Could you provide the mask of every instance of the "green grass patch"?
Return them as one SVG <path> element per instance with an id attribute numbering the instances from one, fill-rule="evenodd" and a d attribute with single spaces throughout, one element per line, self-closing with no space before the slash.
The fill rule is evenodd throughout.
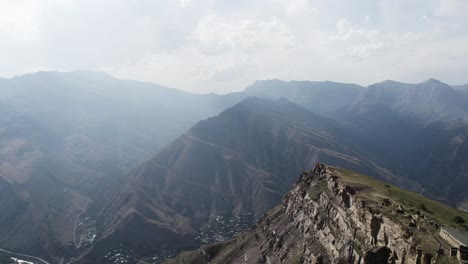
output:
<path id="1" fill-rule="evenodd" d="M 291 257 L 287 263 L 288 264 L 301 264 L 302 262 L 301 263 L 302 258 L 302 255 L 299 251 L 299 253 Z"/>
<path id="2" fill-rule="evenodd" d="M 402 204 L 406 212 L 413 211 L 419 211 L 435 221 L 439 224 L 445 226 L 450 226 L 461 229 L 465 229 L 464 221 L 468 220 L 468 213 L 461 211 L 449 206 L 433 200 L 416 193 L 403 189 L 391 184 L 377 180 L 368 176 L 353 172 L 343 169 L 335 168 L 340 174 L 344 182 L 357 189 L 357 196 L 370 203 L 378 204 L 385 198 L 390 199 L 395 205 Z"/>

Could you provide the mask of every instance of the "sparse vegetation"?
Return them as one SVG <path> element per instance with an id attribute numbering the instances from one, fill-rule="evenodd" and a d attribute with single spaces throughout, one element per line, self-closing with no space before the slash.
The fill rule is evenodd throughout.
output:
<path id="1" fill-rule="evenodd" d="M 352 242 L 354 243 L 354 249 L 358 254 L 362 256 L 363 254 L 364 256 L 363 252 L 363 250 L 361 244 L 362 243 L 360 243 L 356 241 Z"/>
<path id="2" fill-rule="evenodd" d="M 350 185 L 359 189 L 358 195 L 363 197 L 367 201 L 371 203 L 372 202 L 378 205 L 383 198 L 389 198 L 396 204 L 402 204 L 406 211 L 417 210 L 424 210 L 420 207 L 424 204 L 425 211 L 430 213 L 430 218 L 440 225 L 452 226 L 458 228 L 465 228 L 463 226 L 465 219 L 468 219 L 468 213 L 461 211 L 449 206 L 436 201 L 432 200 L 414 192 L 403 189 L 387 183 L 382 182 L 371 177 L 343 169 L 335 168 L 343 176 L 343 180 Z M 388 184 L 391 188 L 386 187 Z"/>
<path id="3" fill-rule="evenodd" d="M 309 196 L 313 199 L 318 199 L 320 195 L 323 191 L 327 189 L 326 187 L 326 183 L 324 182 L 318 182 L 319 186 L 315 186 L 315 187 L 309 189 L 308 192 Z"/>
<path id="4" fill-rule="evenodd" d="M 302 260 L 302 256 L 299 254 L 297 255 L 296 255 L 293 257 L 292 258 L 288 263 L 289 264 L 298 264 L 302 263 L 301 260 Z"/>

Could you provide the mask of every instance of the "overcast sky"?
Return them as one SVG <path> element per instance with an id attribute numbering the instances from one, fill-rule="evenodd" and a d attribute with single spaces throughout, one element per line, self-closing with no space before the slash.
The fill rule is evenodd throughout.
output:
<path id="1" fill-rule="evenodd" d="M 352 82 L 364 85 L 388 79 L 410 82 L 419 82 L 432 77 L 451 84 L 468 83 L 468 0 L 316 0 L 80 0 L 0 0 L 0 76 L 7 77 L 42 70 L 103 70 L 117 77 L 151 81 L 167 86 L 202 93 L 213 92 L 222 93 L 241 90 L 255 80 L 276 78 L 287 80 L 330 80 L 342 82 Z"/>

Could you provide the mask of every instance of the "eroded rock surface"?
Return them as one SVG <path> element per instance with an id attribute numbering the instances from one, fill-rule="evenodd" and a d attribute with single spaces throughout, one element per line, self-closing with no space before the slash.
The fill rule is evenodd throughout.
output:
<path id="1" fill-rule="evenodd" d="M 318 163 L 312 171 L 303 173 L 291 191 L 285 195 L 281 205 L 277 206 L 262 218 L 247 232 L 231 241 L 203 247 L 197 251 L 183 253 L 175 259 L 166 263 L 304 263 L 308 264 L 323 263 L 429 263 L 436 259 L 443 262 L 446 258 L 443 254 L 444 250 L 439 250 L 442 246 L 436 237 L 437 227 L 433 220 L 426 217 L 402 217 L 407 215 L 404 207 L 388 198 L 381 199 L 377 192 L 376 198 L 359 195 L 361 191 L 343 181 L 339 171 Z M 375 202 L 380 199 L 380 203 Z"/>

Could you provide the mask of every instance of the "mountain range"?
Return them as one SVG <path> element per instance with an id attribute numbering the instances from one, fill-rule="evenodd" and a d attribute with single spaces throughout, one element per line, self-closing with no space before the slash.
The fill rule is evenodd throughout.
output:
<path id="1" fill-rule="evenodd" d="M 200 246 L 200 233 L 206 225 L 225 215 L 232 221 L 239 215 L 253 214 L 252 222 L 281 201 L 299 173 L 318 162 L 351 169 L 418 192 L 460 208 L 468 208 L 467 133 L 467 93 L 460 87 L 452 87 L 433 79 L 417 84 L 409 84 L 387 81 L 366 87 L 331 82 L 285 81 L 276 80 L 258 81 L 242 92 L 224 95 L 205 95 L 191 94 L 149 83 L 116 79 L 104 73 L 80 71 L 67 73 L 43 72 L 0 80 L 0 188 L 2 192 L 0 206 L 7 214 L 0 215 L 0 248 L 38 256 L 57 262 L 63 259 L 104 261 L 107 254 L 123 247 L 139 257 L 159 257 L 162 253 Z"/>

